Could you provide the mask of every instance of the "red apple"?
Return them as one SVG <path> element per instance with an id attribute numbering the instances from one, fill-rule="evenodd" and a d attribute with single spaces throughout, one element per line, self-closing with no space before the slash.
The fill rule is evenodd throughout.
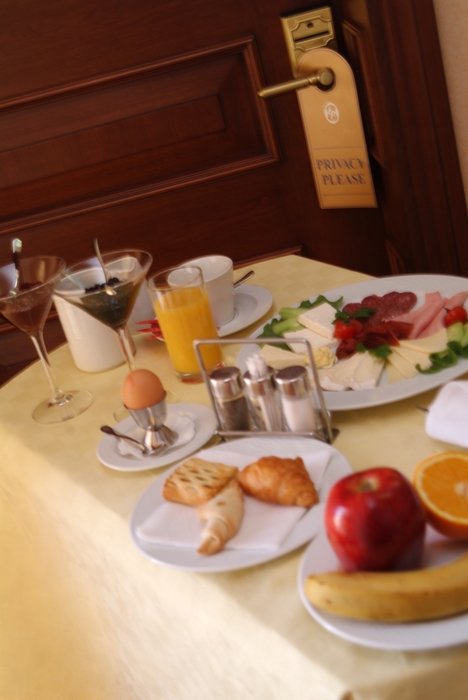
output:
<path id="1" fill-rule="evenodd" d="M 424 544 L 426 515 L 424 507 L 416 491 L 408 479 L 395 469 L 388 467 L 374 467 L 343 478 L 332 487 L 327 500 L 325 511 L 325 525 L 327 536 L 336 555 L 345 571 L 370 571 L 401 570 L 417 568 L 421 561 Z"/>

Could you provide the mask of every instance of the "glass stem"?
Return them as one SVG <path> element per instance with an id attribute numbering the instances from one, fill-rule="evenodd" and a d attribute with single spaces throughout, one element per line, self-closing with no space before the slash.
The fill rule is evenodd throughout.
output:
<path id="1" fill-rule="evenodd" d="M 52 395 L 51 402 L 54 403 L 62 403 L 65 397 L 64 393 L 59 387 L 54 373 L 51 366 L 47 350 L 44 342 L 42 329 L 30 332 L 29 334 L 44 368 L 50 387 Z"/>
<path id="2" fill-rule="evenodd" d="M 128 328 L 126 324 L 125 326 L 117 328 L 117 332 L 120 343 L 128 365 L 130 372 L 135 371 L 136 367 L 134 359 L 132 344 L 133 346 L 133 342 L 128 333 Z"/>

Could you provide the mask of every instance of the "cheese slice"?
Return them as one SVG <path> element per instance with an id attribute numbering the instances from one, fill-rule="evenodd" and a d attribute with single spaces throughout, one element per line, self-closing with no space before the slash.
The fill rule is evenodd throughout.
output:
<path id="1" fill-rule="evenodd" d="M 304 351 L 305 346 L 301 344 L 302 353 L 291 352 L 275 346 L 266 344 L 261 349 L 260 354 L 265 360 L 267 364 L 274 369 L 277 370 L 292 366 L 306 366 L 308 363 L 308 357 Z"/>
<path id="2" fill-rule="evenodd" d="M 326 302 L 299 315 L 298 321 L 308 329 L 326 338 L 330 339 L 334 339 L 334 326 L 333 322 L 335 319 L 336 309 Z"/>
<path id="3" fill-rule="evenodd" d="M 354 374 L 356 369 L 363 359 L 364 354 L 360 353 L 356 353 L 349 358 L 340 361 L 330 369 L 320 370 L 318 372 L 320 384 L 322 389 L 330 391 L 342 391 L 350 388 L 350 383 Z"/>
<path id="4" fill-rule="evenodd" d="M 417 351 L 399 346 L 392 346 L 392 352 L 400 356 L 415 366 L 420 365 L 422 369 L 427 369 L 431 366 L 432 362 L 429 358 L 429 354 L 423 352 Z"/>
<path id="5" fill-rule="evenodd" d="M 408 379 L 417 376 L 419 373 L 414 364 L 406 359 L 400 355 L 392 352 L 387 358 L 387 362 L 394 367 L 402 374 L 405 379 Z"/>
<path id="6" fill-rule="evenodd" d="M 288 342 L 292 339 L 302 338 L 308 340 L 312 348 L 317 347 L 326 347 L 333 348 L 338 345 L 338 341 L 334 338 L 330 339 L 316 333 L 308 329 L 304 328 L 303 330 L 285 332 L 283 336 L 291 349 L 297 353 L 304 353 L 305 349 L 305 345 L 302 343 L 294 343 Z"/>
<path id="7" fill-rule="evenodd" d="M 448 340 L 447 331 L 444 327 L 434 334 L 434 335 L 423 338 L 400 340 L 400 348 L 422 352 L 428 354 L 440 352 L 446 349 Z"/>
<path id="8" fill-rule="evenodd" d="M 376 387 L 382 373 L 385 363 L 385 361 L 368 352 L 365 352 L 360 363 L 357 366 L 350 380 L 350 388 L 354 390 L 359 390 L 375 388 Z"/>
<path id="9" fill-rule="evenodd" d="M 393 365 L 387 362 L 386 365 L 386 372 L 388 384 L 392 384 L 396 382 L 404 380 L 405 376 Z"/>

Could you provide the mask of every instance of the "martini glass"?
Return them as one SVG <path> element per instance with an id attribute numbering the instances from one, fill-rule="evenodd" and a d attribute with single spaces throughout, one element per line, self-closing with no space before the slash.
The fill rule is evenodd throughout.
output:
<path id="1" fill-rule="evenodd" d="M 137 299 L 142 284 L 152 262 L 152 256 L 147 252 L 136 250 L 120 250 L 102 254 L 102 265 L 96 256 L 77 263 L 66 269 L 54 293 L 66 301 L 78 307 L 116 332 L 130 371 L 136 370 L 127 323 Z"/>
<path id="2" fill-rule="evenodd" d="M 22 258 L 19 265 L 19 281 L 15 281 L 15 264 L 0 267 L 0 313 L 17 328 L 28 334 L 34 345 L 45 370 L 50 385 L 52 397 L 38 405 L 32 415 L 37 422 L 45 424 L 59 423 L 71 419 L 85 411 L 92 403 L 92 395 L 85 391 L 73 391 L 63 392 L 58 386 L 43 339 L 44 324 L 51 306 L 54 290 L 60 279 L 66 266 L 64 259 L 53 256 L 39 256 L 28 258 Z"/>

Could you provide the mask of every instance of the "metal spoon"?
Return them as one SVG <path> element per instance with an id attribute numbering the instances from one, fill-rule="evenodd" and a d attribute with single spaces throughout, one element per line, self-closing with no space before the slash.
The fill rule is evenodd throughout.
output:
<path id="1" fill-rule="evenodd" d="M 126 440 L 134 444 L 141 450 L 144 455 L 151 455 L 157 452 L 162 452 L 161 448 L 165 448 L 167 446 L 162 445 L 153 449 L 149 449 L 143 444 L 137 440 L 127 435 L 120 433 L 116 431 L 110 426 L 104 425 L 100 429 L 103 433 L 117 437 L 115 438 Z"/>
<path id="2" fill-rule="evenodd" d="M 98 244 L 96 236 L 93 240 L 93 243 L 95 254 L 102 268 L 104 274 L 105 284 L 105 292 L 110 296 L 114 296 L 118 293 L 108 284 L 108 275 L 102 258 Z"/>
<path id="3" fill-rule="evenodd" d="M 20 284 L 20 256 L 22 249 L 22 241 L 15 237 L 12 241 L 12 248 L 13 260 L 15 268 L 15 279 L 13 288 L 9 291 L 10 295 L 15 295 L 18 293 Z"/>
<path id="4" fill-rule="evenodd" d="M 233 283 L 233 287 L 235 288 L 242 284 L 252 277 L 255 273 L 255 271 L 254 270 L 250 270 L 244 275 L 239 279 Z"/>

